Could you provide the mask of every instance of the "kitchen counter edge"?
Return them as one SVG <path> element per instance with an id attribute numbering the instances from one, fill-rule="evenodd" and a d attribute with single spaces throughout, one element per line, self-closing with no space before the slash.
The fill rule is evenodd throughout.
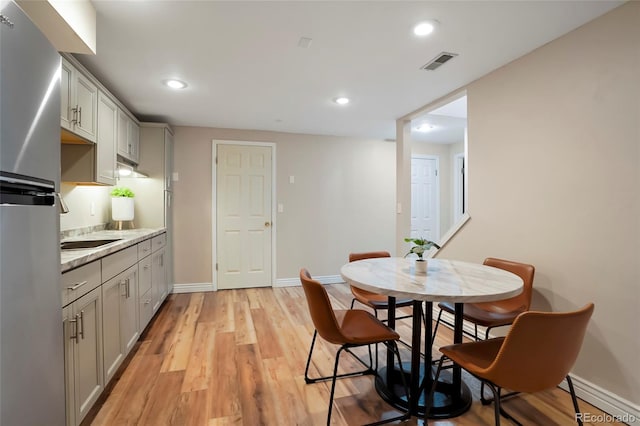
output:
<path id="1" fill-rule="evenodd" d="M 89 249 L 65 250 L 61 250 L 61 273 L 64 273 L 134 245 L 140 242 L 162 234 L 166 232 L 166 228 L 159 228 L 155 229 L 110 230 L 94 232 L 77 237 L 65 239 L 62 241 L 73 241 L 97 239 L 122 239 L 101 247 Z"/>

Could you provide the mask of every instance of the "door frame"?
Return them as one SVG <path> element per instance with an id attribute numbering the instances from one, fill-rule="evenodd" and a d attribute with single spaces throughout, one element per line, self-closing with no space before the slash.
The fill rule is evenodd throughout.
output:
<path id="1" fill-rule="evenodd" d="M 212 286 L 214 291 L 218 291 L 218 283 L 216 266 L 217 264 L 217 201 L 217 149 L 218 145 L 234 145 L 260 147 L 271 147 L 271 153 L 272 170 L 271 177 L 271 215 L 272 219 L 271 232 L 271 287 L 273 287 L 276 279 L 276 232 L 277 228 L 276 211 L 276 144 L 271 142 L 239 141 L 212 139 L 212 187 L 211 191 L 212 205 L 212 220 L 211 224 L 212 234 L 212 256 L 211 260 L 212 272 Z"/>
<path id="2" fill-rule="evenodd" d="M 435 227 L 438 237 L 436 240 L 440 240 L 442 236 L 441 234 L 440 223 L 441 200 L 440 195 L 440 157 L 435 155 L 417 154 L 412 154 L 410 159 L 420 159 L 435 160 L 436 175 L 435 178 L 435 196 L 436 200 L 435 213 Z M 410 217 L 411 217 L 413 205 L 413 197 L 411 197 L 410 213 Z M 410 166 L 410 177 L 412 173 L 411 166 Z"/>

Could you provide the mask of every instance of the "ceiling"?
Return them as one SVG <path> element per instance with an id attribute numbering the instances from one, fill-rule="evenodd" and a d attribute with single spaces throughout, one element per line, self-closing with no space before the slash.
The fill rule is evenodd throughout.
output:
<path id="1" fill-rule="evenodd" d="M 395 139 L 395 120 L 412 112 L 589 21 L 622 3 L 618 1 L 297 1 L 127 1 L 93 1 L 97 12 L 97 56 L 75 55 L 89 70 L 141 119 L 166 121 L 173 125 L 263 130 L 385 139 Z M 429 37 L 417 38 L 411 30 L 419 21 L 436 19 L 440 23 Z M 457 53 L 456 57 L 435 71 L 419 69 L 443 51 Z M 177 78 L 189 83 L 187 89 L 173 90 L 163 85 L 162 80 Z M 337 96 L 348 96 L 352 102 L 342 106 L 332 102 Z M 307 48 L 299 45 L 301 37 L 312 39 Z"/>

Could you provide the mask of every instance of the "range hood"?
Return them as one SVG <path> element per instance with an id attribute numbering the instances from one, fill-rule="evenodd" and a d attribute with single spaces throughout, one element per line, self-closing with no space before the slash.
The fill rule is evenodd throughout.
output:
<path id="1" fill-rule="evenodd" d="M 118 178 L 147 178 L 150 177 L 146 174 L 137 170 L 137 165 L 118 155 L 116 165 L 116 173 Z"/>

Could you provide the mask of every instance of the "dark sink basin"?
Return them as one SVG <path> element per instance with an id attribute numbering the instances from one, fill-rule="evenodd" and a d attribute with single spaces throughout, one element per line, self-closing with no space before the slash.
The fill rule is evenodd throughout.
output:
<path id="1" fill-rule="evenodd" d="M 73 241 L 61 242 L 61 250 L 84 249 L 95 248 L 117 241 L 121 239 L 101 239 L 99 240 L 91 240 Z"/>

